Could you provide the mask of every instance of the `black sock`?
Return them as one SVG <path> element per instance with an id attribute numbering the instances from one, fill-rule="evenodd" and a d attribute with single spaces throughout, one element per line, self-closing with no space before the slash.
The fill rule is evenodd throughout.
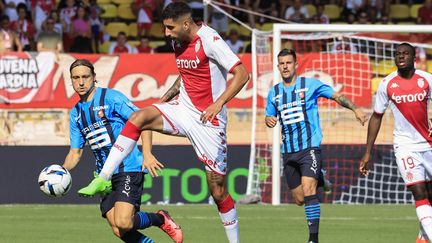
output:
<path id="1" fill-rule="evenodd" d="M 129 243 L 143 242 L 147 239 L 148 240 L 144 242 L 154 243 L 154 241 L 150 238 L 144 235 L 136 230 L 132 230 L 123 234 L 123 235 L 121 238 L 124 242 Z"/>
<path id="2" fill-rule="evenodd" d="M 150 219 L 152 225 L 155 226 L 159 227 L 164 224 L 164 218 L 161 214 L 155 213 L 147 213 L 147 214 Z"/>
<path id="3" fill-rule="evenodd" d="M 164 219 L 162 215 L 156 213 L 136 212 L 134 218 L 133 229 L 143 229 L 147 228 L 151 226 L 155 226 L 159 227 L 160 226 L 164 223 Z"/>
<path id="4" fill-rule="evenodd" d="M 318 199 L 316 195 L 313 195 L 304 197 L 305 205 L 304 207 L 305 209 L 306 218 L 309 229 L 309 241 L 313 241 L 314 243 L 318 243 L 318 233 L 319 229 L 320 213 L 320 204 Z"/>

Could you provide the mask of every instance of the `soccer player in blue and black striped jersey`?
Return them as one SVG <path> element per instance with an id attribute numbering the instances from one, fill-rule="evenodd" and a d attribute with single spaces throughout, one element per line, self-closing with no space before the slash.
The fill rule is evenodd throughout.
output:
<path id="1" fill-rule="evenodd" d="M 282 128 L 282 148 L 284 169 L 284 173 L 289 187 L 295 200 L 296 204 L 300 206 L 304 205 L 307 223 L 309 228 L 309 243 L 318 243 L 318 234 L 320 215 L 320 204 L 316 192 L 319 177 L 321 176 L 321 153 L 320 146 L 322 138 L 322 134 L 318 112 L 318 106 L 317 102 L 318 98 L 323 97 L 334 100 L 340 105 L 353 111 L 357 120 L 363 125 L 367 120 L 366 116 L 361 109 L 356 107 L 349 99 L 342 94 L 334 91 L 333 88 L 314 78 L 299 77 L 296 73 L 296 69 L 298 65 L 295 51 L 291 49 L 283 49 L 278 55 L 278 68 L 282 77 L 283 81 L 275 85 L 269 92 L 267 101 L 265 122 L 267 126 L 271 128 L 275 126 L 278 120 Z"/>
<path id="2" fill-rule="evenodd" d="M 66 169 L 71 170 L 79 163 L 85 144 L 88 143 L 96 159 L 96 169 L 95 176 L 97 176 L 102 168 L 112 146 L 119 135 L 130 115 L 138 109 L 126 96 L 115 90 L 96 87 L 96 76 L 93 65 L 87 59 L 78 59 L 71 64 L 70 71 L 72 86 L 81 99 L 70 112 L 70 150 L 63 165 Z M 116 170 L 110 182 L 104 185 L 104 190 L 107 194 L 102 196 L 100 206 L 102 216 L 106 218 L 116 236 L 126 242 L 138 242 L 151 243 L 155 241 L 137 231 L 151 226 L 158 226 L 172 238 L 174 233 L 178 240 L 180 234 L 182 239 L 182 233 L 180 228 L 173 220 L 166 211 L 160 210 L 155 213 L 148 213 L 140 211 L 141 197 L 143 188 L 144 176 L 142 169 L 143 157 L 137 146 L 135 146 L 129 156 L 124 159 Z M 151 142 L 143 145 L 143 150 L 146 160 L 152 160 L 162 166 L 151 153 Z M 143 132 L 140 137 L 146 137 L 146 141 L 151 141 L 151 132 Z"/>

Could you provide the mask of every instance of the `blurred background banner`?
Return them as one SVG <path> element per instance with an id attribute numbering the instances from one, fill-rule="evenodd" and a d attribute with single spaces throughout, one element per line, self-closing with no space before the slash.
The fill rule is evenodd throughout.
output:
<path id="1" fill-rule="evenodd" d="M 164 94 L 167 89 L 172 85 L 178 75 L 174 54 L 121 54 L 117 55 L 75 54 L 57 54 L 42 52 L 40 53 L 12 53 L 2 56 L 0 63 L 0 108 L 65 108 L 70 109 L 79 100 L 70 83 L 69 65 L 76 59 L 81 58 L 89 59 L 94 65 L 99 86 L 113 88 L 122 92 L 139 107 L 151 104 Z M 362 54 L 331 54 L 309 53 L 300 57 L 298 71 L 300 75 L 309 76 L 320 79 L 336 89 L 347 94 L 347 96 L 359 105 L 366 107 L 370 106 L 371 98 L 370 88 L 366 90 L 371 77 L 371 66 L 366 55 Z M 233 108 L 250 108 L 252 103 L 252 91 L 253 79 L 227 106 Z M 344 65 L 356 65 L 355 69 L 359 70 L 358 75 L 354 74 L 351 79 L 338 75 L 337 67 Z M 272 86 L 272 72 L 268 72 L 258 76 L 258 82 Z M 251 54 L 240 54 L 241 60 L 251 73 Z M 258 92 L 260 100 L 265 99 L 267 93 L 263 90 Z M 353 91 L 348 87 L 363 87 Z M 361 62 L 350 62 L 345 60 L 361 60 Z M 337 57 L 328 58 L 324 55 L 333 55 Z M 319 60 L 330 60 L 327 62 L 316 62 Z M 262 101 L 258 105 L 263 106 Z"/>

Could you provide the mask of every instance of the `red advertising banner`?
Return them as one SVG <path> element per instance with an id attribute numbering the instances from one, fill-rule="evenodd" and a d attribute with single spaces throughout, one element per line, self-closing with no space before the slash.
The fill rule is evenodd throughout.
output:
<path id="1" fill-rule="evenodd" d="M 71 108 L 78 101 L 78 97 L 75 93 L 70 82 L 69 66 L 77 58 L 87 58 L 94 64 L 98 86 L 113 88 L 122 92 L 139 107 L 151 104 L 164 94 L 177 78 L 178 74 L 174 54 L 132 54 L 110 55 L 61 54 L 57 56 L 51 53 L 10 53 L 0 57 L 0 108 Z M 313 76 L 332 86 L 338 91 L 345 94 L 360 106 L 370 106 L 371 98 L 370 86 L 371 68 L 367 56 L 360 54 L 306 54 L 299 58 L 298 75 Z M 243 90 L 229 103 L 227 107 L 240 108 L 247 108 L 252 106 L 252 79 Z M 250 53 L 239 56 L 243 63 L 250 72 L 252 72 Z M 257 77 L 259 82 L 272 83 L 272 70 Z M 268 91 L 258 91 L 258 100 L 265 100 Z"/>

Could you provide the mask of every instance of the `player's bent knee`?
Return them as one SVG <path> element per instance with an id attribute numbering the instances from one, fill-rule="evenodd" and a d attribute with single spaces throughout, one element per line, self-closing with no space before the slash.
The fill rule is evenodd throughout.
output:
<path id="1" fill-rule="evenodd" d="M 116 227 L 121 231 L 125 232 L 130 230 L 131 228 L 132 230 L 133 224 L 132 219 L 127 217 L 116 217 L 115 223 L 116 221 Z"/>
<path id="2" fill-rule="evenodd" d="M 304 199 L 300 199 L 296 198 L 294 199 L 297 206 L 303 206 L 304 204 Z"/>

